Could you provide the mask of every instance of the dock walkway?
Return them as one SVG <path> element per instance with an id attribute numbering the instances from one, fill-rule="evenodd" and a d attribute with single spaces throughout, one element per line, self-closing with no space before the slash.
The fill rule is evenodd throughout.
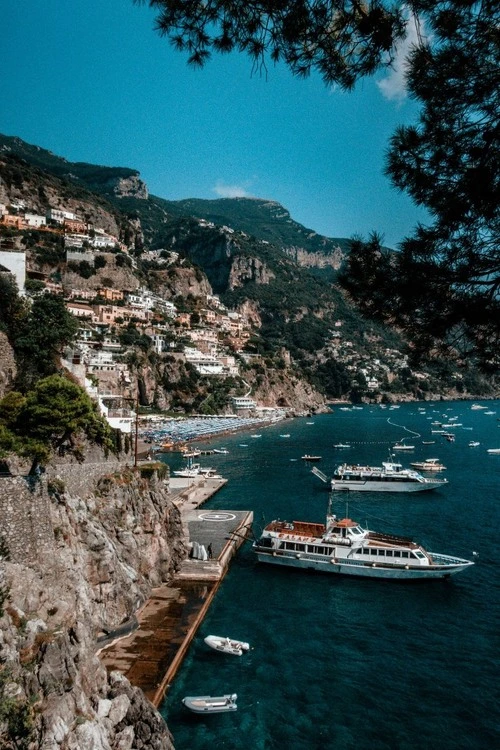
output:
<path id="1" fill-rule="evenodd" d="M 210 510 L 199 507 L 227 483 L 227 479 L 198 477 L 190 480 L 171 479 L 172 500 L 180 510 L 186 541 L 195 541 L 207 548 L 211 546 L 212 558 L 207 560 L 185 559 L 172 584 L 153 589 L 149 598 L 137 615 L 138 628 L 124 637 L 119 637 L 100 650 L 101 659 L 109 671 L 119 670 L 136 686 L 141 688 L 147 697 L 155 706 L 159 706 L 226 572 L 231 559 L 250 532 L 253 515 L 252 511 Z"/>

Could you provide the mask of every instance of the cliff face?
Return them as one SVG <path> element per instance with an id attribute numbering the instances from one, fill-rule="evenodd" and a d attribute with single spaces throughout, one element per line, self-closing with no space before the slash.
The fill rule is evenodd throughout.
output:
<path id="1" fill-rule="evenodd" d="M 0 398 L 2 398 L 12 385 L 16 375 L 16 369 L 14 353 L 5 334 L 0 331 Z"/>
<path id="2" fill-rule="evenodd" d="M 29 706 L 34 744 L 21 746 L 54 750 L 68 749 L 81 750 L 161 750 L 172 748 L 171 737 L 162 718 L 137 689 L 118 673 L 108 675 L 96 655 L 100 638 L 125 625 L 149 595 L 151 588 L 168 580 L 185 553 L 181 537 L 180 515 L 170 500 L 165 482 L 154 476 L 146 480 L 130 469 L 109 465 L 105 475 L 102 463 L 62 464 L 51 468 L 32 492 L 21 477 L 2 480 L 0 510 L 2 521 L 8 520 L 11 534 L 19 531 L 17 543 L 11 543 L 10 561 L 2 563 L 3 585 L 10 591 L 0 622 L 0 644 L 4 669 L 8 670 L 8 694 L 16 706 Z M 23 553 L 23 546 L 37 545 L 36 557 Z M 0 723 L 0 744 L 6 738 L 6 726 Z M 39 524 L 37 516 L 47 516 L 45 524 Z"/>

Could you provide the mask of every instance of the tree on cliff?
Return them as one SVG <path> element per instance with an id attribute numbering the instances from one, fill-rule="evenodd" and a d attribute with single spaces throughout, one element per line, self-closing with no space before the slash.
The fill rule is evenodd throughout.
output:
<path id="1" fill-rule="evenodd" d="M 18 378 L 18 384 L 22 389 L 33 386 L 37 379 L 46 377 L 56 372 L 59 366 L 59 360 L 64 346 L 72 341 L 76 333 L 78 325 L 75 319 L 67 310 L 63 299 L 54 295 L 44 295 L 34 300 L 29 314 L 19 328 L 13 344 L 19 371 Z"/>
<path id="2" fill-rule="evenodd" d="M 84 390 L 70 380 L 59 375 L 53 375 L 37 382 L 33 390 L 28 392 L 26 396 L 16 392 L 10 392 L 0 402 L 0 455 L 14 452 L 31 460 L 32 464 L 29 474 L 35 474 L 38 466 L 47 462 L 54 453 L 64 451 L 80 457 L 80 450 L 77 441 L 78 435 L 84 435 L 89 441 L 99 444 L 109 451 L 113 446 L 110 428 L 102 417 L 98 414 L 96 406 Z"/>
<path id="3" fill-rule="evenodd" d="M 72 341 L 76 333 L 78 325 L 75 319 L 67 310 L 63 299 L 57 296 L 45 294 L 36 298 L 31 305 L 19 295 L 17 286 L 13 278 L 0 276 L 0 329 L 5 332 L 15 353 L 18 372 L 17 387 L 24 391 L 29 388 L 39 379 L 55 373 L 59 366 L 59 360 L 64 346 Z"/>
<path id="4" fill-rule="evenodd" d="M 406 60 L 406 80 L 409 93 L 421 106 L 418 125 L 399 129 L 390 142 L 386 172 L 396 187 L 409 193 L 413 200 L 429 210 L 431 225 L 417 227 L 412 236 L 405 239 L 390 267 L 390 283 L 379 288 L 364 274 L 359 284 L 351 268 L 348 285 L 353 296 L 377 295 L 376 314 L 392 321 L 412 336 L 417 335 L 415 353 L 460 346 L 463 354 L 472 353 L 487 372 L 498 368 L 500 347 L 500 254 L 499 207 L 500 191 L 500 6 L 492 0 L 415 0 L 394 5 L 388 1 L 298 0 L 208 0 L 204 4 L 182 0 L 149 0 L 149 5 L 158 10 L 157 30 L 188 56 L 189 63 L 202 67 L 214 52 L 244 51 L 250 55 L 255 69 L 267 69 L 268 62 L 283 61 L 298 77 L 318 72 L 327 84 L 335 83 L 346 90 L 352 88 L 357 79 L 390 62 L 398 42 L 404 35 L 410 12 L 416 20 L 420 38 Z M 388 261 L 379 253 L 380 269 L 372 277 L 377 283 Z M 371 262 L 378 261 L 368 240 L 367 247 Z M 356 265 L 362 259 L 363 245 L 358 243 Z M 425 39 L 423 26 L 430 31 Z"/>

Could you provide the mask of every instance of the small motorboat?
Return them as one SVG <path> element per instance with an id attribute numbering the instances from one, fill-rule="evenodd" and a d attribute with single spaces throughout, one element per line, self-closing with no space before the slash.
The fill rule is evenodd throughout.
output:
<path id="1" fill-rule="evenodd" d="M 187 696 L 182 699 L 182 703 L 192 712 L 201 714 L 206 713 L 217 713 L 228 712 L 237 710 L 236 699 L 237 701 L 237 693 L 218 696 Z"/>
<path id="2" fill-rule="evenodd" d="M 415 449 L 415 447 L 416 446 L 407 444 L 402 441 L 399 441 L 392 446 L 392 450 L 401 451 L 410 451 Z"/>
<path id="3" fill-rule="evenodd" d="M 351 445 L 346 443 L 338 443 L 333 445 L 333 447 L 336 449 L 347 449 L 351 448 Z"/>
<path id="4" fill-rule="evenodd" d="M 302 460 L 312 462 L 316 462 L 321 460 L 321 456 L 315 455 L 306 454 L 302 456 Z"/>
<path id="5" fill-rule="evenodd" d="M 429 458 L 422 461 L 412 462 L 410 464 L 411 466 L 420 471 L 442 471 L 447 468 L 442 464 L 441 464 L 437 458 Z"/>
<path id="6" fill-rule="evenodd" d="M 470 441 L 468 445 L 470 446 L 468 447 L 476 447 L 480 445 L 479 441 Z"/>
<path id="7" fill-rule="evenodd" d="M 250 647 L 249 643 L 240 641 L 235 639 L 231 639 L 228 637 L 221 637 L 213 635 L 205 637 L 204 642 L 213 649 L 225 653 L 241 656 L 244 651 L 248 651 Z"/>

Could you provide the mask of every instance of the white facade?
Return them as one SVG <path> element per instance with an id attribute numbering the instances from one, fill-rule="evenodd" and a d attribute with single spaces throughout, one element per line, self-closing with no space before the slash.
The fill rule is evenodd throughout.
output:
<path id="1" fill-rule="evenodd" d="M 49 208 L 46 215 L 47 220 L 51 220 L 60 223 L 64 223 L 64 220 L 77 220 L 77 216 L 73 213 L 62 209 L 53 208 Z"/>
<path id="2" fill-rule="evenodd" d="M 26 224 L 31 227 L 35 227 L 46 226 L 46 217 L 37 214 L 25 213 L 24 218 Z"/>
<path id="3" fill-rule="evenodd" d="M 14 276 L 20 293 L 24 294 L 25 283 L 26 279 L 26 256 L 25 252 L 4 251 L 0 251 L 0 265 L 7 269 Z"/>
<path id="4" fill-rule="evenodd" d="M 232 400 L 233 407 L 238 410 L 250 410 L 255 409 L 257 405 L 254 399 L 247 397 L 233 397 Z"/>

